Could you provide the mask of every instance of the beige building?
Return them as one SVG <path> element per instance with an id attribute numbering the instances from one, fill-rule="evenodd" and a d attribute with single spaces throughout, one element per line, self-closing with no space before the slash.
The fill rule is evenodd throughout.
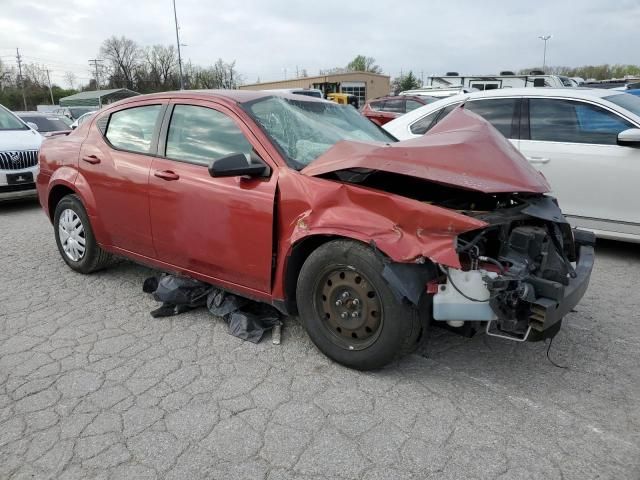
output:
<path id="1" fill-rule="evenodd" d="M 344 73 L 298 78 L 294 79 L 243 85 L 239 89 L 256 90 L 300 88 L 313 88 L 321 90 L 326 94 L 331 93 L 350 93 L 356 95 L 359 99 L 360 105 L 363 105 L 366 100 L 383 96 L 388 95 L 391 89 L 389 76 L 365 72 L 351 72 Z"/>

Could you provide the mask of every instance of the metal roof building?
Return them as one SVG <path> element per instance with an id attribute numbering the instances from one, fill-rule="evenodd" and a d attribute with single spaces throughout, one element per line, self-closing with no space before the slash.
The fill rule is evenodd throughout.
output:
<path id="1" fill-rule="evenodd" d="M 324 75 L 304 77 L 300 77 L 292 79 L 241 85 L 238 89 L 245 90 L 258 90 L 273 89 L 296 88 L 313 88 L 321 90 L 325 95 L 329 93 L 350 93 L 356 95 L 359 99 L 360 105 L 364 104 L 366 100 L 383 96 L 388 95 L 391 89 L 389 76 L 367 72 L 354 71 L 354 72 L 337 73 Z"/>
<path id="2" fill-rule="evenodd" d="M 105 105 L 133 96 L 139 95 L 139 93 L 123 88 L 118 89 L 85 91 L 69 96 L 61 98 L 59 102 L 60 107 L 87 106 L 94 106 L 99 108 Z"/>

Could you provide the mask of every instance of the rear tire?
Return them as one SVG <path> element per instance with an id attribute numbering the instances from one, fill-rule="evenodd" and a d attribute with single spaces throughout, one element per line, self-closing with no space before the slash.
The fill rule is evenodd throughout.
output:
<path id="1" fill-rule="evenodd" d="M 54 232 L 58 249 L 63 259 L 71 269 L 86 274 L 99 270 L 107 266 L 113 258 L 97 244 L 87 213 L 81 201 L 77 195 L 67 195 L 60 200 L 56 207 L 54 215 Z"/>
<path id="2" fill-rule="evenodd" d="M 322 245 L 309 256 L 302 267 L 297 284 L 297 303 L 301 320 L 314 344 L 328 357 L 348 367 L 363 370 L 377 369 L 414 350 L 423 334 L 426 323 L 421 321 L 418 308 L 405 301 L 398 300 L 382 276 L 383 262 L 370 248 L 357 242 L 346 240 L 335 240 Z"/>

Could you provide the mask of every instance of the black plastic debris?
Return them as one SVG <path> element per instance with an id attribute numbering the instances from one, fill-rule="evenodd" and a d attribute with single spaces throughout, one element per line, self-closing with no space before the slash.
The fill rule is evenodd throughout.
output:
<path id="1" fill-rule="evenodd" d="M 262 338 L 265 332 L 270 330 L 275 326 L 281 326 L 280 315 L 278 311 L 269 305 L 248 300 L 194 279 L 172 275 L 146 278 L 143 285 L 143 292 L 152 294 L 155 300 L 162 302 L 162 306 L 152 311 L 151 315 L 155 318 L 176 315 L 205 305 L 212 314 L 223 318 L 229 324 L 229 333 L 234 336 L 257 344 Z"/>
<path id="2" fill-rule="evenodd" d="M 205 305 L 207 297 L 214 288 L 209 285 L 199 281 L 185 277 L 181 277 L 170 275 L 156 277 L 151 277 L 145 280 L 143 287 L 144 292 L 153 294 L 154 299 L 164 303 L 161 307 L 151 312 L 151 315 L 155 318 L 176 315 Z"/>
<path id="3" fill-rule="evenodd" d="M 271 306 L 255 302 L 248 302 L 246 306 L 241 310 L 235 311 L 225 318 L 229 325 L 230 334 L 257 344 L 261 339 L 265 332 L 271 330 L 274 326 L 281 325 L 279 312 Z"/>

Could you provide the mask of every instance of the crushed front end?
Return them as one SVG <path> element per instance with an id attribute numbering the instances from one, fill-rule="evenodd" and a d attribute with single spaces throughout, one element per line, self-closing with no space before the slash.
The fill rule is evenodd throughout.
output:
<path id="1" fill-rule="evenodd" d="M 594 261 L 595 236 L 589 232 L 571 229 L 553 198 L 541 195 L 528 198 L 508 207 L 491 211 L 466 211 L 465 213 L 487 222 L 488 227 L 458 236 L 457 249 L 462 266 L 461 270 L 440 266 L 442 275 L 431 286 L 433 297 L 433 320 L 446 321 L 450 327 L 459 328 L 473 321 L 486 321 L 487 334 L 519 341 L 534 341 L 552 337 L 559 331 L 562 318 L 576 306 L 587 289 Z"/>

